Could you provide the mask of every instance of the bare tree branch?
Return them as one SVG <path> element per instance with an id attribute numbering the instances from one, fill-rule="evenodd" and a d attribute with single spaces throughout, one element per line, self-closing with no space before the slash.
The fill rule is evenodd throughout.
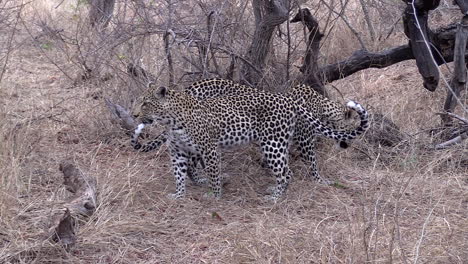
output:
<path id="1" fill-rule="evenodd" d="M 454 138 L 439 144 L 435 145 L 434 148 L 438 150 L 447 148 L 448 147 L 458 144 L 465 140 L 468 137 L 466 133 L 464 133 Z"/>
<path id="2" fill-rule="evenodd" d="M 318 59 L 321 39 L 323 38 L 323 34 L 320 31 L 318 21 L 315 19 L 307 8 L 299 10 L 295 17 L 291 21 L 292 23 L 301 22 L 308 28 L 309 32 L 309 36 L 307 42 L 307 46 L 306 53 L 303 65 L 301 66 L 300 70 L 304 75 L 304 83 L 312 87 L 321 94 L 326 96 L 325 88 L 321 80 L 318 75 L 319 73 Z"/>
<path id="3" fill-rule="evenodd" d="M 438 115 L 447 116 L 457 119 L 461 121 L 467 125 L 468 125 L 468 119 L 462 117 L 453 113 L 449 112 L 444 112 L 446 113 L 437 113 Z"/>
<path id="4" fill-rule="evenodd" d="M 467 42 L 468 34 L 468 16 L 465 15 L 461 22 L 457 27 L 457 31 L 455 39 L 454 54 L 454 70 L 452 78 L 450 82 L 450 86 L 447 92 L 448 94 L 445 101 L 444 108 L 445 112 L 453 112 L 457 104 L 457 102 L 462 103 L 459 99 L 462 91 L 466 90 L 467 72 L 465 57 L 464 55 L 466 51 Z M 447 125 L 451 120 L 442 115 L 442 122 Z"/>
<path id="5" fill-rule="evenodd" d="M 339 12 L 335 11 L 333 7 L 325 1 L 321 0 L 322 3 L 330 10 L 338 16 L 342 20 L 355 36 L 358 41 L 360 44 L 362 49 L 367 50 L 366 46 L 359 33 L 349 22 L 347 18 L 344 13 L 347 5 L 349 2 L 349 0 L 346 1 L 343 6 L 341 12 Z"/>
<path id="6" fill-rule="evenodd" d="M 344 78 L 358 71 L 369 68 L 384 68 L 399 62 L 412 59 L 416 59 L 412 51 L 410 45 L 402 45 L 400 46 L 375 53 L 361 50 L 357 51 L 349 57 L 337 63 L 326 65 L 320 68 L 322 81 L 327 82 L 331 82 L 338 79 Z M 434 33 L 430 32 L 433 46 L 433 50 L 437 50 L 442 56 L 435 56 L 435 60 L 438 65 L 454 61 L 454 51 L 453 51 L 455 39 L 456 29 L 455 25 L 450 25 L 441 29 Z M 465 53 L 465 60 L 468 56 L 468 53 Z"/>
<path id="7" fill-rule="evenodd" d="M 367 5 L 366 0 L 359 0 L 361 7 L 363 11 L 364 17 L 365 20 L 370 34 L 371 40 L 374 41 L 376 40 L 376 36 L 375 32 L 371 19 L 369 11 Z"/>

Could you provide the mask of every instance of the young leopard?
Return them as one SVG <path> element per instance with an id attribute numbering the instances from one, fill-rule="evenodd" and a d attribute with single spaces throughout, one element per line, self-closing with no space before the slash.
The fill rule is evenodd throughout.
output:
<path id="1" fill-rule="evenodd" d="M 292 87 L 284 95 L 294 100 L 295 103 L 301 105 L 310 112 L 313 116 L 332 128 L 341 130 L 347 128 L 351 115 L 351 111 L 342 105 L 323 96 L 309 86 L 303 84 Z M 195 82 L 184 90 L 185 92 L 199 99 L 204 99 L 236 95 L 254 94 L 260 91 L 256 88 L 239 84 L 229 80 L 217 78 L 212 78 Z M 318 171 L 315 151 L 315 131 L 309 128 L 306 121 L 299 119 L 295 131 L 293 139 L 296 146 L 304 163 L 310 165 L 308 176 L 317 181 L 327 184 L 333 183 L 320 175 Z M 134 144 L 134 148 L 143 152 L 147 152 L 158 148 L 167 140 L 165 132 L 158 136 L 158 137 L 144 145 Z M 198 184 L 203 183 L 203 179 L 199 178 L 195 170 L 191 170 L 188 177 Z"/>
<path id="2" fill-rule="evenodd" d="M 276 186 L 271 198 L 277 200 L 285 191 L 291 178 L 291 174 L 288 164 L 288 149 L 298 120 L 304 120 L 315 134 L 321 134 L 339 142 L 342 146 L 364 132 L 368 125 L 368 114 L 360 105 L 349 101 L 348 106 L 359 114 L 361 121 L 360 127 L 352 131 L 336 131 L 326 126 L 304 108 L 297 104 L 291 99 L 282 95 L 260 92 L 248 94 L 211 98 L 204 100 L 200 100 L 184 92 L 178 92 L 161 87 L 157 88 L 151 86 L 140 101 L 134 114 L 138 121 L 145 124 L 155 121 L 165 126 L 168 140 L 176 183 L 176 191 L 173 197 L 177 198 L 185 196 L 185 179 L 189 170 L 193 170 L 196 162 L 200 162 L 208 177 L 211 190 L 215 197 L 221 197 L 221 182 L 219 174 L 219 156 L 218 147 L 242 144 L 254 141 L 258 142 L 268 166 L 276 178 Z M 138 134 L 144 126 L 139 126 L 133 143 L 137 144 Z"/>

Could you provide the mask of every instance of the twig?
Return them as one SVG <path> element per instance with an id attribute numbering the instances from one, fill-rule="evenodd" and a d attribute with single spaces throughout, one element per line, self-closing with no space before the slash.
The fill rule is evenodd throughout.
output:
<path id="1" fill-rule="evenodd" d="M 422 227 L 421 232 L 420 238 L 415 246 L 414 253 L 415 257 L 414 258 L 414 262 L 412 263 L 416 264 L 418 261 L 420 247 L 423 241 L 426 229 L 427 226 L 434 210 L 439 204 L 443 197 L 445 191 L 442 191 L 442 193 L 436 203 L 431 209 L 424 222 Z"/>
<path id="2" fill-rule="evenodd" d="M 439 115 L 447 115 L 449 116 L 457 119 L 468 125 L 468 119 L 462 117 L 453 113 L 449 112 L 441 113 L 442 112 L 438 113 L 435 114 Z"/>
<path id="3" fill-rule="evenodd" d="M 366 4 L 365 0 L 360 0 L 360 2 L 363 12 L 365 21 L 366 21 L 371 38 L 372 41 L 375 41 L 375 31 L 372 24 L 370 17 L 369 11 Z"/>
<path id="4" fill-rule="evenodd" d="M 48 55 L 42 48 L 38 48 L 42 55 L 47 58 L 50 63 L 51 63 L 67 77 L 68 79 L 73 80 L 74 80 L 69 74 L 52 59 Z M 36 45 L 35 45 L 37 48 L 39 42 L 35 39 L 32 33 L 24 20 L 20 17 L 21 22 L 28 33 Z"/>
<path id="5" fill-rule="evenodd" d="M 289 82 L 290 78 L 290 70 L 291 52 L 291 41 L 290 24 L 290 20 L 288 19 L 286 20 L 287 36 L 287 45 L 288 49 L 287 50 L 286 69 L 286 82 Z M 291 10 L 290 1 L 288 1 L 288 10 Z"/>
<path id="6" fill-rule="evenodd" d="M 434 149 L 439 150 L 444 149 L 453 145 L 459 144 L 460 143 L 468 137 L 466 133 L 462 133 L 462 134 L 454 138 L 442 143 L 438 144 L 435 147 L 434 145 Z"/>
<path id="7" fill-rule="evenodd" d="M 212 46 L 212 48 L 220 50 L 234 57 L 239 59 L 249 66 L 255 71 L 260 74 L 262 74 L 263 73 L 248 60 L 240 55 L 237 54 L 233 52 L 219 46 Z M 269 87 L 273 87 L 272 86 L 268 81 L 267 79 L 263 79 Z"/>
<path id="8" fill-rule="evenodd" d="M 54 8 L 56 9 L 62 5 L 65 0 L 63 0 Z"/>
<path id="9" fill-rule="evenodd" d="M 361 38 L 359 32 L 357 32 L 357 30 L 353 28 L 347 19 L 344 13 L 344 10 L 341 12 L 340 13 L 334 10 L 332 6 L 331 6 L 327 3 L 325 1 L 321 1 L 326 7 L 341 18 L 346 25 L 351 31 L 355 36 L 360 44 L 362 49 L 367 51 L 366 45 L 365 45 L 363 40 Z M 345 4 L 346 5 L 342 8 L 345 8 L 348 2 L 349 2 L 348 0 Z"/>

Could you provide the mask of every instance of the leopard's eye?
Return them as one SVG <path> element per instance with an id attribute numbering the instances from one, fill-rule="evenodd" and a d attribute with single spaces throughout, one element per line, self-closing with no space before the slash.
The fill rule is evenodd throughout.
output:
<path id="1" fill-rule="evenodd" d="M 147 102 L 143 102 L 141 106 L 141 108 L 142 110 L 147 108 L 148 107 L 148 103 Z"/>

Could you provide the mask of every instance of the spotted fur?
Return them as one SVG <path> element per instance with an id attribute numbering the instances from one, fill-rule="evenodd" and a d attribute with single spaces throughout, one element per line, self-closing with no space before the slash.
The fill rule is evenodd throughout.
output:
<path id="1" fill-rule="evenodd" d="M 358 113 L 361 119 L 361 125 L 353 131 L 336 131 L 328 127 L 302 106 L 295 103 L 292 99 L 285 96 L 257 91 L 253 93 L 211 98 L 201 100 L 185 92 L 180 92 L 151 86 L 139 102 L 134 115 L 139 121 L 146 124 L 154 121 L 165 126 L 166 130 L 176 183 L 176 191 L 173 197 L 177 198 L 185 196 L 185 180 L 190 171 L 193 171 L 197 163 L 200 163 L 208 177 L 210 188 L 215 197 L 221 197 L 221 182 L 219 174 L 219 156 L 218 147 L 242 144 L 254 141 L 258 142 L 266 162 L 276 179 L 276 186 L 273 193 L 272 198 L 277 199 L 284 193 L 291 179 L 291 172 L 288 165 L 288 150 L 298 122 L 301 119 L 314 134 L 320 134 L 337 141 L 344 145 L 365 131 L 368 126 L 368 119 L 367 112 L 358 104 L 353 104 L 349 106 Z M 133 143 L 138 144 L 136 136 Z"/>
<path id="2" fill-rule="evenodd" d="M 292 99 L 295 103 L 300 105 L 310 112 L 313 116 L 332 128 L 342 130 L 350 127 L 351 119 L 351 111 L 346 107 L 321 95 L 309 86 L 302 84 L 290 88 L 284 95 Z M 239 84 L 229 80 L 217 78 L 206 79 L 195 82 L 184 90 L 185 92 L 199 99 L 206 99 L 227 96 L 251 94 L 256 94 L 259 89 L 248 86 Z M 333 183 L 319 174 L 315 151 L 315 131 L 309 128 L 308 122 L 299 119 L 296 125 L 294 136 L 294 142 L 304 163 L 310 166 L 309 173 L 306 175 L 317 181 L 327 184 Z M 158 148 L 167 140 L 164 133 L 144 145 L 134 144 L 135 148 L 143 152 L 147 152 Z M 201 180 L 194 170 L 189 177 L 199 184 Z"/>

